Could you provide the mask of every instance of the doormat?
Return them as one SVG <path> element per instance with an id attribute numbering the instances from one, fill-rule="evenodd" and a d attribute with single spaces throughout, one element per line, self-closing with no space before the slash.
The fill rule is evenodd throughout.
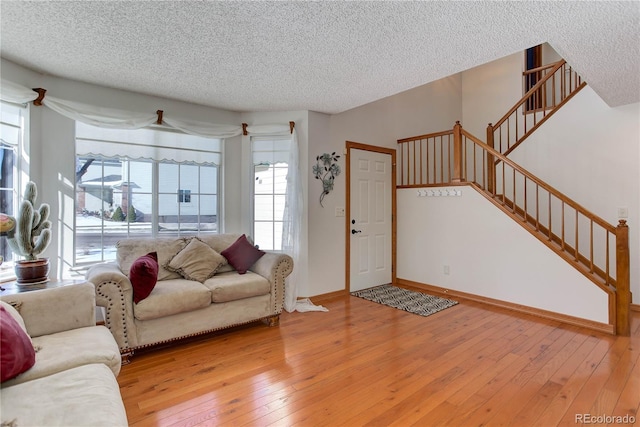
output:
<path id="1" fill-rule="evenodd" d="M 423 316 L 428 316 L 458 304 L 456 301 L 398 287 L 388 284 L 353 292 L 352 291 L 351 295 L 381 304 Z"/>

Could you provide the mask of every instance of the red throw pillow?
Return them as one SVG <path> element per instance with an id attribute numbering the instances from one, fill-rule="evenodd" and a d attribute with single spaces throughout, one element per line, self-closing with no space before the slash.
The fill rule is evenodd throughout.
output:
<path id="1" fill-rule="evenodd" d="M 220 253 L 228 260 L 228 263 L 236 269 L 239 274 L 245 274 L 248 269 L 259 259 L 266 253 L 252 245 L 247 239 L 245 233 L 241 237 L 236 240 L 233 244 Z"/>
<path id="2" fill-rule="evenodd" d="M 0 306 L 0 383 L 13 378 L 31 368 L 35 363 L 35 352 L 31 340 L 15 319 L 6 311 L 4 307 Z"/>
<path id="3" fill-rule="evenodd" d="M 157 252 L 151 252 L 136 259 L 132 265 L 129 272 L 129 278 L 133 287 L 133 293 L 134 303 L 138 303 L 149 296 L 157 282 L 158 272 L 159 268 L 157 256 Z"/>

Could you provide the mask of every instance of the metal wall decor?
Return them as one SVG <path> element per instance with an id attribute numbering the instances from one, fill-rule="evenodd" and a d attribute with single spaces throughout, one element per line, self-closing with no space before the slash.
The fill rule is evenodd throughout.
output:
<path id="1" fill-rule="evenodd" d="M 323 188 L 319 201 L 323 208 L 323 199 L 332 189 L 333 191 L 335 177 L 340 174 L 341 170 L 337 162 L 341 155 L 336 155 L 336 151 L 331 153 L 324 153 L 316 157 L 317 164 L 313 166 L 313 173 L 316 179 L 321 180 Z"/>

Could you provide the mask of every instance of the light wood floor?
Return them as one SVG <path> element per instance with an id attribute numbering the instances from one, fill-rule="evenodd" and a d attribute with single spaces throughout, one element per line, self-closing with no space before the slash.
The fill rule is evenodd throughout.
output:
<path id="1" fill-rule="evenodd" d="M 576 425 L 576 414 L 638 416 L 640 402 L 640 312 L 633 313 L 632 337 L 616 337 L 468 301 L 426 318 L 349 296 L 321 302 L 330 312 L 283 313 L 279 328 L 256 324 L 189 343 L 135 355 L 130 365 L 124 366 L 118 379 L 131 426 L 182 426 L 205 425 L 230 426 L 390 426 L 474 426 L 487 425 L 538 426 Z"/>

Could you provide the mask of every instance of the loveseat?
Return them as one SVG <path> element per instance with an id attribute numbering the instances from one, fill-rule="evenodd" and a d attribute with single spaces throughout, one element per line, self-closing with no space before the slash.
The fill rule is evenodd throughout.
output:
<path id="1" fill-rule="evenodd" d="M 277 325 L 284 301 L 285 279 L 293 269 L 293 259 L 288 255 L 260 250 L 254 247 L 244 234 L 216 234 L 174 238 L 126 238 L 116 243 L 117 252 L 116 261 L 94 265 L 87 272 L 86 278 L 95 285 L 97 304 L 105 309 L 105 322 L 118 344 L 124 363 L 139 349 L 261 320 L 272 326 Z"/>
<path id="2" fill-rule="evenodd" d="M 3 296 L 0 305 L 2 328 L 2 382 L 0 392 L 0 414 L 2 426 L 127 426 L 127 418 L 116 377 L 120 372 L 121 358 L 117 344 L 106 327 L 96 325 L 95 290 L 90 282 L 61 287 Z"/>

